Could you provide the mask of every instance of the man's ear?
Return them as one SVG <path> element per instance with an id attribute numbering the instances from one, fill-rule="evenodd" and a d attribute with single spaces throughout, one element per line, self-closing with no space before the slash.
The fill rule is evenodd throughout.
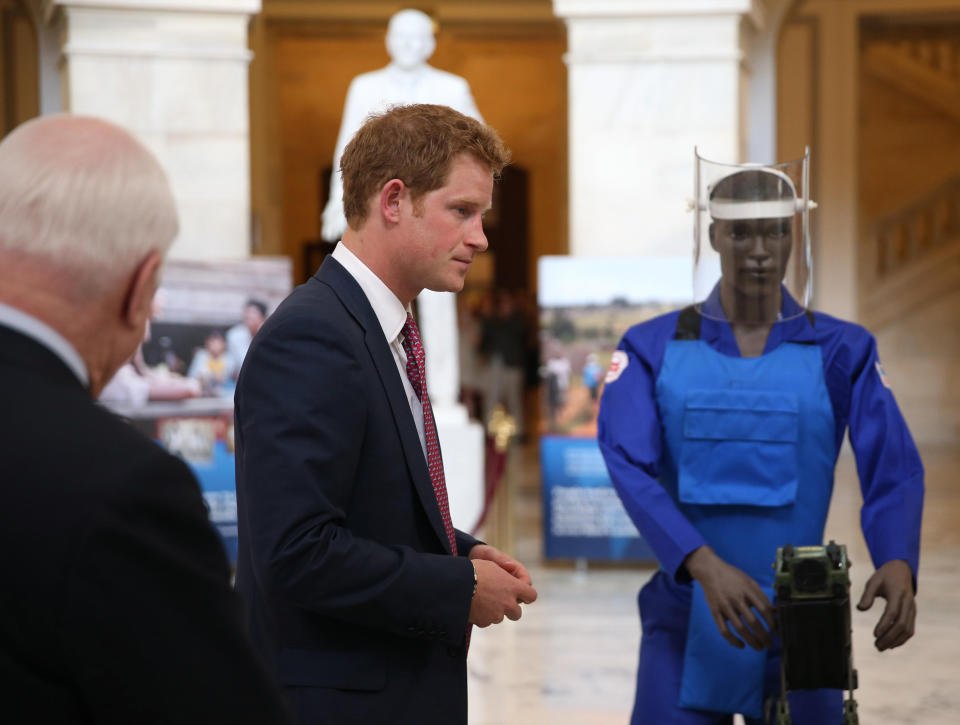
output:
<path id="1" fill-rule="evenodd" d="M 708 234 L 711 246 L 715 251 L 719 252 L 715 240 L 715 223 L 711 222 L 708 228 Z"/>
<path id="2" fill-rule="evenodd" d="M 159 252 L 151 252 L 138 266 L 130 277 L 122 314 L 125 323 L 130 326 L 137 327 L 144 325 L 150 316 L 153 298 L 157 288 L 163 257 Z"/>
<path id="3" fill-rule="evenodd" d="M 407 188 L 403 181 L 399 179 L 391 179 L 382 187 L 379 199 L 379 210 L 382 217 L 389 223 L 399 223 L 401 216 L 400 211 L 402 203 L 409 193 Z"/>

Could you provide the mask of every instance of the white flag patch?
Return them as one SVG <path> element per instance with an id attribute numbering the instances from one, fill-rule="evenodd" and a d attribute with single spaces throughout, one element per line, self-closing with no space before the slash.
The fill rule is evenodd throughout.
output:
<path id="1" fill-rule="evenodd" d="M 621 350 L 617 350 L 613 354 L 610 365 L 605 377 L 605 382 L 609 384 L 617 380 L 628 365 L 628 358 L 625 352 Z"/>
<path id="2" fill-rule="evenodd" d="M 875 364 L 876 369 L 881 382 L 885 388 L 890 389 L 890 384 L 884 369 L 879 360 Z"/>

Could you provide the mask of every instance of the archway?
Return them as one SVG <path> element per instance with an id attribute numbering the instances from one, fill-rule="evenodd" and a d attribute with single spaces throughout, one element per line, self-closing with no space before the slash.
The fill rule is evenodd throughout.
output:
<path id="1" fill-rule="evenodd" d="M 0 0 L 0 137 L 4 135 L 22 122 L 39 114 L 40 110 L 38 47 L 37 31 L 30 10 L 22 0 Z"/>

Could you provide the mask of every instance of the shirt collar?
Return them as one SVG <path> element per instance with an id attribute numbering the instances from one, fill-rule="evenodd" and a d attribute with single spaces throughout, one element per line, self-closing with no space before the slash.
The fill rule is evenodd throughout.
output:
<path id="1" fill-rule="evenodd" d="M 386 339 L 391 342 L 398 337 L 406 321 L 408 310 L 380 278 L 373 272 L 352 252 L 341 242 L 336 245 L 332 255 L 358 283 L 374 311 Z"/>
<path id="2" fill-rule="evenodd" d="M 45 347 L 57 356 L 75 375 L 84 387 L 89 387 L 89 373 L 86 365 L 82 358 L 73 346 L 59 333 L 50 326 L 12 306 L 0 303 L 0 324 L 12 329 L 32 339 Z"/>
<path id="3" fill-rule="evenodd" d="M 815 333 L 807 313 L 785 287 L 781 285 L 782 303 L 777 322 L 772 327 L 765 347 L 764 354 L 776 349 L 782 342 L 797 342 L 806 343 L 815 341 Z M 739 349 L 731 326 L 727 320 L 720 301 L 719 282 L 713 289 L 708 297 L 700 306 L 701 310 L 706 309 L 710 311 L 710 316 L 701 314 L 701 339 L 725 354 L 739 357 Z"/>

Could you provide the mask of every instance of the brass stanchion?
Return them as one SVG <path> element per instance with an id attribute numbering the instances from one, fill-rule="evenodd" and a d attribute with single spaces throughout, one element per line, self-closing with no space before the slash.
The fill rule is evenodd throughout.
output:
<path id="1" fill-rule="evenodd" d="M 484 530 L 484 540 L 508 554 L 513 555 L 515 541 L 513 519 L 513 493 L 508 474 L 512 457 L 511 441 L 517 430 L 514 418 L 507 413 L 502 405 L 497 405 L 492 413 L 487 426 L 486 489 L 485 511 L 482 523 Z"/>

